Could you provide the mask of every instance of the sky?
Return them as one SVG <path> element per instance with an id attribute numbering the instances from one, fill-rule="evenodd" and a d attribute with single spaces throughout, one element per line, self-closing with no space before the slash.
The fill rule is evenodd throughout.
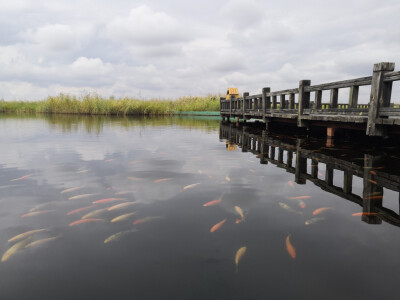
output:
<path id="1" fill-rule="evenodd" d="M 238 87 L 240 93 L 260 94 L 262 87 L 270 87 L 272 91 L 298 87 L 299 80 L 310 79 L 312 84 L 343 80 L 371 75 L 374 62 L 395 62 L 400 68 L 400 0 L 338 0 L 334 1 L 292 0 L 268 1 L 244 0 L 163 1 L 101 0 L 59 0 L 0 0 L 0 100 L 37 100 L 63 93 L 81 96 L 88 93 L 96 93 L 105 97 L 133 97 L 141 99 L 173 99 L 183 96 L 202 96 L 225 93 L 227 87 Z"/>

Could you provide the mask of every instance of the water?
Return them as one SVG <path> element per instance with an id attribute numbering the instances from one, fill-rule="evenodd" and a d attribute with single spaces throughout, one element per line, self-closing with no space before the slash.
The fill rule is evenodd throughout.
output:
<path id="1" fill-rule="evenodd" d="M 218 120 L 186 118 L 130 119 L 117 118 L 64 116 L 44 117 L 2 117 L 0 122 L 0 254 L 4 254 L 16 242 L 7 242 L 13 237 L 28 230 L 47 229 L 32 235 L 27 243 L 43 240 L 26 248 L 22 247 L 0 264 L 0 299 L 313 299 L 369 299 L 395 296 L 400 262 L 397 257 L 400 244 L 398 212 L 399 208 L 398 149 L 392 146 L 354 145 L 345 142 L 328 148 L 323 141 L 273 134 L 263 136 L 261 131 L 221 124 Z M 100 211 L 94 218 L 102 220 L 68 226 L 89 212 L 123 203 L 136 202 L 121 209 Z M 110 222 L 115 217 L 136 211 L 122 222 Z M 118 241 L 103 242 L 117 232 L 124 232 Z M 241 247 L 247 247 L 236 266 L 234 257 Z M 68 215 L 72 210 L 94 205 L 84 211 Z M 43 213 L 23 217 L 33 208 Z M 288 236 L 296 256 L 286 248 Z M 313 211 L 323 207 L 330 207 L 315 216 Z M 84 194 L 92 194 L 72 201 L 68 198 Z M 362 211 L 372 213 L 367 216 L 351 216 Z M 210 229 L 219 222 L 224 223 L 212 233 Z M 235 207 L 240 207 L 244 213 L 244 222 Z M 306 225 L 305 221 L 319 217 L 314 224 Z M 72 187 L 82 187 L 76 191 L 61 192 Z M 217 205 L 202 206 L 218 198 Z M 103 204 L 91 202 L 108 198 Z M 112 202 L 109 198 L 124 198 Z M 300 196 L 304 199 L 287 199 Z"/>

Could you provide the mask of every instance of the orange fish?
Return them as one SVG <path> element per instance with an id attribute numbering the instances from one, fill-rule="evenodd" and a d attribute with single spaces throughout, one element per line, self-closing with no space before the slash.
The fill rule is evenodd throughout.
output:
<path id="1" fill-rule="evenodd" d="M 373 180 L 368 179 L 368 181 L 374 184 L 377 184 L 377 182 Z"/>
<path id="2" fill-rule="evenodd" d="M 308 199 L 312 197 L 310 196 L 299 196 L 295 197 L 287 197 L 287 199 L 294 200 L 304 199 Z"/>
<path id="3" fill-rule="evenodd" d="M 167 181 L 172 179 L 170 178 L 162 178 L 164 179 L 159 179 L 153 181 L 156 183 Z"/>
<path id="4" fill-rule="evenodd" d="M 324 175 L 322 173 L 318 172 L 318 174 L 317 172 L 318 176 L 322 177 Z"/>
<path id="5" fill-rule="evenodd" d="M 301 208 L 305 208 L 306 206 L 306 204 L 302 201 L 300 199 L 299 204 L 299 205 Z"/>
<path id="6" fill-rule="evenodd" d="M 331 207 L 323 207 L 318 209 L 317 209 L 313 211 L 313 215 L 316 215 L 321 213 L 327 210 L 334 209 Z"/>
<path id="7" fill-rule="evenodd" d="M 83 219 L 75 221 L 69 224 L 70 227 L 73 226 L 84 223 L 92 222 L 96 222 L 105 221 L 102 219 L 98 219 L 91 218 L 87 219 Z"/>
<path id="8" fill-rule="evenodd" d="M 289 186 L 294 187 L 294 184 L 292 180 L 288 181 Z"/>
<path id="9" fill-rule="evenodd" d="M 32 216 L 46 213 L 55 211 L 53 210 L 40 210 L 38 211 L 30 212 L 20 216 L 22 217 L 20 218 L 29 217 L 27 216 Z"/>
<path id="10" fill-rule="evenodd" d="M 357 213 L 353 213 L 352 216 L 373 216 L 377 215 L 377 213 L 369 212 L 359 212 Z"/>
<path id="11" fill-rule="evenodd" d="M 220 203 L 221 203 L 222 199 L 218 199 L 211 201 L 204 204 L 203 205 L 204 207 L 209 206 L 216 205 Z"/>
<path id="12" fill-rule="evenodd" d="M 378 167 L 375 167 L 376 170 L 380 170 L 385 168 L 382 166 Z"/>
<path id="13" fill-rule="evenodd" d="M 217 230 L 225 223 L 227 219 L 225 219 L 221 221 L 213 226 L 212 227 L 210 230 L 211 233 L 216 231 Z"/>
<path id="14" fill-rule="evenodd" d="M 244 221 L 241 219 L 236 219 L 235 222 L 237 224 L 241 223 L 242 222 Z"/>
<path id="15" fill-rule="evenodd" d="M 125 200 L 125 198 L 106 198 L 99 200 L 92 202 L 92 203 L 96 204 L 100 203 L 104 203 L 108 202 L 117 201 Z"/>
<path id="16" fill-rule="evenodd" d="M 374 175 L 378 175 L 377 174 L 376 172 L 371 170 L 370 173 Z"/>
<path id="17" fill-rule="evenodd" d="M 290 241 L 290 236 L 289 234 L 286 238 L 286 248 L 288 253 L 293 259 L 296 258 L 296 252 L 294 247 L 293 246 Z"/>
<path id="18" fill-rule="evenodd" d="M 79 212 L 84 211 L 93 207 L 93 205 L 91 206 L 84 207 L 77 209 L 73 210 L 67 213 L 66 215 L 71 215 Z"/>
<path id="19" fill-rule="evenodd" d="M 16 181 L 25 179 L 30 177 L 34 175 L 33 174 L 29 174 L 15 179 L 9 180 L 12 181 Z"/>

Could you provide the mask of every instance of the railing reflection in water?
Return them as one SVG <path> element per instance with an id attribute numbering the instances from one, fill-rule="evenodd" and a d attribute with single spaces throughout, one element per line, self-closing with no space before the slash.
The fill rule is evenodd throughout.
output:
<path id="1" fill-rule="evenodd" d="M 323 147 L 318 148 L 312 147 L 307 139 L 288 136 L 273 137 L 264 130 L 253 130 L 245 126 L 237 128 L 234 124 L 221 122 L 220 129 L 220 140 L 226 140 L 227 147 L 232 149 L 232 145 L 236 145 L 241 148 L 243 152 L 251 152 L 259 157 L 261 165 L 271 163 L 295 175 L 295 183 L 300 184 L 305 184 L 307 180 L 313 183 L 323 190 L 360 205 L 363 213 L 361 217 L 363 221 L 369 224 L 380 224 L 384 221 L 395 226 L 400 226 L 400 215 L 391 209 L 383 207 L 384 188 L 395 191 L 400 203 L 400 173 L 397 174 L 384 164 L 385 155 L 379 152 L 379 154 L 363 153 L 361 149 L 357 149 L 358 157 L 351 156 L 335 148 Z M 362 196 L 353 193 L 353 180 L 355 176 L 361 178 L 363 183 Z M 334 184 L 334 171 L 343 171 L 343 183 L 339 186 Z M 325 174 L 320 173 L 319 165 L 325 165 Z M 310 172 L 306 167 L 311 159 L 311 165 Z"/>

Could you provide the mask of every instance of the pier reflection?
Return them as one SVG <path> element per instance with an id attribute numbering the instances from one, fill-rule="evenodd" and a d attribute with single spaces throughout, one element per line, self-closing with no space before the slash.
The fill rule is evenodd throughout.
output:
<path id="1" fill-rule="evenodd" d="M 362 149 L 345 144 L 333 146 L 332 142 L 322 144 L 320 140 L 279 134 L 277 135 L 249 126 L 240 126 L 229 123 L 221 122 L 220 129 L 220 140 L 226 140 L 227 150 L 232 150 L 236 144 L 244 152 L 250 152 L 256 155 L 260 160 L 260 164 L 273 164 L 280 168 L 284 169 L 288 172 L 294 174 L 294 181 L 298 184 L 304 184 L 308 181 L 325 191 L 362 206 L 361 220 L 369 224 L 380 224 L 384 221 L 395 226 L 400 226 L 400 217 L 398 213 L 384 206 L 384 188 L 394 191 L 397 196 L 396 201 L 400 202 L 400 173 L 395 160 L 400 159 L 395 155 L 397 147 L 375 147 L 371 145 L 366 149 Z M 352 182 L 357 177 L 361 178 L 362 184 L 362 196 L 352 191 L 357 184 Z M 338 176 L 342 184 L 337 184 L 338 180 L 333 176 Z"/>

